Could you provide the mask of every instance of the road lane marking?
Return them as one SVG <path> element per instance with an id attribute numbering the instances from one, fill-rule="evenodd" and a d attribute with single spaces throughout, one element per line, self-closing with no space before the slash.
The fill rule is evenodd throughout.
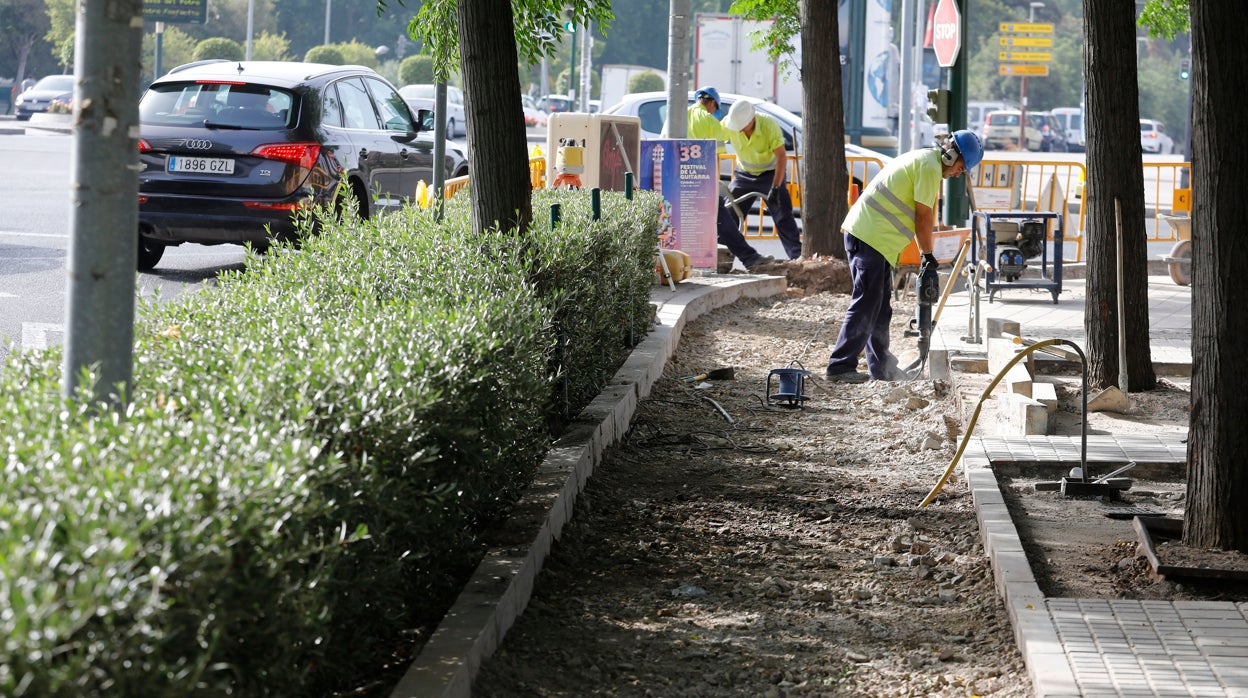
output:
<path id="1" fill-rule="evenodd" d="M 44 238 L 66 238 L 67 234 L 58 234 L 36 233 L 18 231 L 0 230 L 0 235 L 13 236 L 39 237 Z"/>
<path id="2" fill-rule="evenodd" d="M 49 346 L 48 335 L 54 333 L 64 334 L 65 328 L 63 324 L 55 323 L 31 323 L 23 322 L 22 327 L 22 337 L 21 344 L 22 348 L 39 349 L 45 349 Z"/>

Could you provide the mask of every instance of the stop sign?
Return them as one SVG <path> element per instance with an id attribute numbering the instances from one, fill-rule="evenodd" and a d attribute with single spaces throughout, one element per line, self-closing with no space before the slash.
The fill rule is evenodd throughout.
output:
<path id="1" fill-rule="evenodd" d="M 956 59 L 960 49 L 960 14 L 955 0 L 939 0 L 932 17 L 932 44 L 938 63 L 941 67 L 951 67 Z"/>

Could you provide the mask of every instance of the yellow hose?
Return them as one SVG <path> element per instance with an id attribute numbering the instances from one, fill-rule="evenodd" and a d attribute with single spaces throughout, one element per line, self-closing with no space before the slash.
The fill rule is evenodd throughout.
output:
<path id="1" fill-rule="evenodd" d="M 921 503 L 920 507 L 927 507 L 938 494 L 951 475 L 963 455 L 976 424 L 984 402 L 1010 369 L 1032 352 L 1059 344 L 1066 344 L 1068 340 L 1056 339 L 1046 339 L 1027 346 L 1008 362 L 984 390 L 979 399 L 957 451 L 943 475 Z"/>

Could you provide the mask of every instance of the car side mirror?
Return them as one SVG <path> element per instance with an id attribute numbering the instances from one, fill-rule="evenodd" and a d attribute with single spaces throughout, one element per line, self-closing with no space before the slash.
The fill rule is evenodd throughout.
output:
<path id="1" fill-rule="evenodd" d="M 434 128 L 433 111 L 429 109 L 422 108 L 417 111 L 417 127 L 418 131 L 432 131 Z"/>

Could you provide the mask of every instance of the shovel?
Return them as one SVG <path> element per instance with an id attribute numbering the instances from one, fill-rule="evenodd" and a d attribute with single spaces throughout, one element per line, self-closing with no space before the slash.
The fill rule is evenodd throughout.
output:
<path id="1" fill-rule="evenodd" d="M 692 376 L 683 377 L 681 380 L 686 383 L 696 383 L 707 380 L 730 380 L 735 378 L 735 367 L 727 367 L 713 369 L 708 372 Z"/>

